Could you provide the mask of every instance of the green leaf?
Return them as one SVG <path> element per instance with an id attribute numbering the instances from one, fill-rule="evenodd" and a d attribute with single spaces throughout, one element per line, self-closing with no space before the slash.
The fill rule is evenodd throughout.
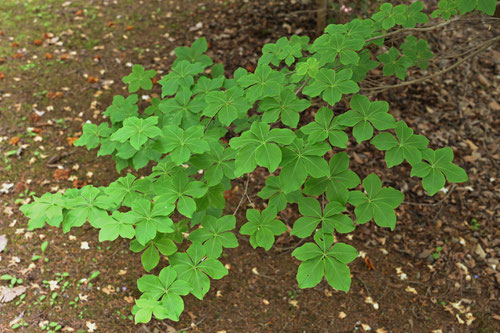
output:
<path id="1" fill-rule="evenodd" d="M 235 151 L 229 147 L 224 147 L 219 141 L 209 141 L 210 151 L 203 154 L 192 156 L 191 162 L 199 169 L 205 169 L 204 177 L 207 181 L 208 186 L 214 186 L 221 183 L 223 176 L 233 180 L 234 176 L 235 166 L 234 159 L 236 155 Z"/>
<path id="2" fill-rule="evenodd" d="M 137 104 L 138 100 L 138 96 L 135 94 L 132 95 L 129 95 L 126 99 L 122 96 L 118 95 L 114 96 L 112 105 L 107 108 L 103 115 L 109 116 L 112 123 L 118 123 L 123 121 L 129 117 L 138 117 L 138 108 Z"/>
<path id="3" fill-rule="evenodd" d="M 373 138 L 371 142 L 378 149 L 387 151 L 385 157 L 388 168 L 401 164 L 405 158 L 412 166 L 420 162 L 421 162 L 422 156 L 421 151 L 425 149 L 430 141 L 423 136 L 413 134 L 413 130 L 406 125 L 402 120 L 396 123 L 396 130 L 397 139 L 389 133 L 382 133 Z"/>
<path id="4" fill-rule="evenodd" d="M 400 192 L 390 187 L 382 187 L 382 182 L 376 175 L 372 173 L 362 181 L 367 195 L 365 195 L 360 192 L 351 192 L 352 194 L 356 194 L 356 200 L 349 199 L 350 203 L 356 206 L 355 212 L 358 224 L 366 223 L 373 218 L 375 222 L 378 226 L 391 228 L 393 230 L 396 224 L 396 216 L 394 209 L 398 207 L 404 199 L 404 195 Z"/>
<path id="5" fill-rule="evenodd" d="M 153 86 L 152 79 L 156 74 L 156 70 L 151 70 L 145 71 L 144 67 L 136 64 L 132 68 L 132 73 L 122 79 L 123 82 L 129 85 L 129 92 L 131 93 L 135 92 L 141 88 L 147 90 L 151 90 Z"/>
<path id="6" fill-rule="evenodd" d="M 426 149 L 422 151 L 422 156 L 429 164 L 422 162 L 413 165 L 411 176 L 417 176 L 422 178 L 422 183 L 425 190 L 432 196 L 445 186 L 445 176 L 451 183 L 457 183 L 466 182 L 468 179 L 466 172 L 461 168 L 452 163 L 453 157 L 453 151 L 448 147 L 434 151 L 430 149 Z"/>
<path id="7" fill-rule="evenodd" d="M 230 214 L 218 219 L 212 216 L 206 215 L 202 222 L 202 227 L 190 233 L 188 239 L 194 242 L 199 242 L 204 244 L 206 251 L 207 258 L 218 258 L 222 253 L 223 248 L 234 248 L 238 246 L 238 242 L 235 236 L 231 231 L 235 228 L 236 222 L 236 218 Z"/>
<path id="8" fill-rule="evenodd" d="M 65 215 L 62 225 L 63 225 L 63 232 L 69 231 L 71 227 L 78 227 L 83 225 L 88 220 L 91 225 L 98 228 L 100 227 L 100 220 L 108 215 L 107 210 L 116 209 L 118 205 L 114 199 L 106 195 L 103 195 L 99 189 L 92 186 L 85 186 L 73 196 L 66 199 L 65 206 L 67 207 L 71 207 Z"/>
<path id="9" fill-rule="evenodd" d="M 331 25 L 324 29 L 327 33 L 317 38 L 313 44 L 313 48 L 321 57 L 320 62 L 332 62 L 339 56 L 341 64 L 345 65 L 356 64 L 359 62 L 359 55 L 355 52 L 361 50 L 365 42 L 363 38 L 359 38 L 359 36 L 352 36 L 348 37 L 336 31 L 331 30 L 335 28 Z"/>
<path id="10" fill-rule="evenodd" d="M 264 111 L 262 118 L 262 121 L 268 123 L 275 123 L 281 116 L 281 122 L 286 125 L 293 128 L 297 127 L 300 118 L 299 113 L 310 107 L 310 102 L 306 100 L 297 98 L 293 90 L 289 88 L 284 88 L 278 96 L 264 98 L 259 105 L 260 109 Z"/>
<path id="11" fill-rule="evenodd" d="M 132 239 L 135 235 L 135 230 L 132 225 L 133 223 L 122 213 L 115 211 L 111 216 L 107 215 L 103 216 L 99 218 L 97 224 L 100 225 L 99 238 L 99 242 L 107 241 L 111 241 L 115 240 L 119 236 L 123 238 Z"/>
<path id="12" fill-rule="evenodd" d="M 341 98 L 343 94 L 349 94 L 359 92 L 359 87 L 355 82 L 351 80 L 352 75 L 352 71 L 348 69 L 344 69 L 337 72 L 334 70 L 323 68 L 321 68 L 315 78 L 304 88 L 303 93 L 311 97 L 315 97 L 321 95 L 322 98 L 332 106 L 336 104 Z"/>
<path id="13" fill-rule="evenodd" d="M 284 82 L 284 75 L 281 73 L 272 69 L 266 65 L 258 65 L 254 74 L 247 74 L 241 77 L 237 80 L 238 84 L 246 89 L 246 97 L 252 103 L 261 98 L 270 96 L 271 97 L 280 95 L 281 86 Z"/>
<path id="14" fill-rule="evenodd" d="M 347 265 L 331 257 L 327 257 L 324 259 L 325 263 L 325 277 L 330 286 L 338 290 L 343 291 L 347 293 L 349 291 L 351 283 L 350 271 Z"/>
<path id="15" fill-rule="evenodd" d="M 132 203 L 132 210 L 126 213 L 125 213 L 132 223 L 136 224 L 136 238 L 143 246 L 149 241 L 155 238 L 158 232 L 168 233 L 169 232 L 174 232 L 172 220 L 168 216 L 174 211 L 174 206 L 169 203 L 167 203 L 160 201 L 153 204 L 149 200 L 138 198 Z"/>
<path id="16" fill-rule="evenodd" d="M 408 56 L 400 56 L 399 51 L 395 47 L 391 47 L 387 53 L 381 54 L 376 58 L 384 64 L 383 71 L 383 76 L 391 76 L 395 74 L 399 79 L 404 80 L 407 74 L 407 68 L 411 67 L 413 63 Z"/>
<path id="17" fill-rule="evenodd" d="M 162 97 L 174 95 L 178 91 L 179 87 L 190 88 L 194 83 L 194 76 L 203 72 L 205 65 L 201 63 L 191 63 L 187 60 L 182 60 L 177 62 L 172 66 L 172 70 L 169 74 L 164 76 L 158 83 L 162 86 Z"/>
<path id="18" fill-rule="evenodd" d="M 429 60 L 433 58 L 434 54 L 431 52 L 427 41 L 423 39 L 418 39 L 414 36 L 410 35 L 406 37 L 405 43 L 401 44 L 401 49 L 405 57 L 407 57 L 411 61 L 412 65 L 415 65 L 421 69 L 426 70 L 429 64 Z"/>
<path id="19" fill-rule="evenodd" d="M 184 130 L 174 125 L 168 125 L 163 128 L 163 135 L 156 142 L 155 149 L 162 153 L 170 153 L 171 160 L 177 164 L 175 165 L 180 165 L 188 161 L 193 153 L 202 153 L 211 150 L 206 140 L 203 139 L 204 135 L 204 130 L 203 126 L 195 126 Z"/>
<path id="20" fill-rule="evenodd" d="M 317 178 L 326 177 L 329 173 L 328 165 L 323 156 L 332 149 L 327 143 L 309 143 L 297 138 L 289 146 L 282 149 L 283 158 L 281 163 L 282 167 L 280 177 L 283 181 L 285 193 L 292 192 L 299 189 L 305 181 L 308 175 Z"/>
<path id="21" fill-rule="evenodd" d="M 188 282 L 180 278 L 175 270 L 171 265 L 162 269 L 158 276 L 152 275 L 146 275 L 140 278 L 137 283 L 139 290 L 144 293 L 139 300 L 136 300 L 137 307 L 141 309 L 142 305 L 141 301 L 155 302 L 161 298 L 161 303 L 150 303 L 153 304 L 153 312 L 158 319 L 165 319 L 167 318 L 178 322 L 180 315 L 184 309 L 184 304 L 182 298 L 179 296 L 185 296 L 191 291 L 191 287 Z M 133 312 L 138 310 L 135 306 Z M 155 309 L 159 305 L 161 309 Z M 137 320 L 137 312 L 136 315 L 136 322 Z"/>
<path id="22" fill-rule="evenodd" d="M 302 132 L 308 135 L 308 141 L 311 143 L 315 143 L 319 141 L 322 141 L 328 138 L 332 146 L 343 148 L 347 147 L 348 136 L 343 130 L 344 126 L 339 126 L 333 119 L 333 112 L 330 108 L 321 107 L 315 115 L 315 120 L 300 128 Z"/>
<path id="23" fill-rule="evenodd" d="M 186 253 L 177 253 L 169 258 L 171 264 L 178 274 L 179 278 L 190 283 L 192 289 L 191 292 L 194 296 L 201 300 L 210 288 L 210 281 L 207 275 L 215 279 L 219 279 L 228 274 L 227 269 L 218 260 L 210 258 L 204 259 L 206 252 L 205 247 L 199 243 L 193 243 L 189 248 Z"/>
<path id="24" fill-rule="evenodd" d="M 457 0 L 440 0 L 438 3 L 438 9 L 432 12 L 431 15 L 432 18 L 436 18 L 439 16 L 444 19 L 446 20 L 450 19 L 451 16 L 457 15 L 458 4 Z M 475 1 L 473 0 L 470 2 Z"/>
<path id="25" fill-rule="evenodd" d="M 158 265 L 160 257 L 159 256 L 158 252 L 155 247 L 151 245 L 144 251 L 141 257 L 141 261 L 143 266 L 147 273 L 148 272 L 149 272 Z"/>
<path id="26" fill-rule="evenodd" d="M 495 13 L 497 2 L 494 0 L 478 0 L 477 9 L 488 15 L 493 16 Z"/>
<path id="27" fill-rule="evenodd" d="M 82 126 L 83 134 L 79 139 L 74 142 L 74 146 L 86 146 L 88 150 L 95 148 L 99 145 L 100 137 L 105 138 L 109 136 L 111 132 L 107 124 L 108 123 L 103 123 L 98 126 L 91 123 L 87 123 Z"/>
<path id="28" fill-rule="evenodd" d="M 311 288 L 317 285 L 323 279 L 324 273 L 324 261 L 319 257 L 315 257 L 315 258 L 305 261 L 301 263 L 298 269 L 297 275 L 297 279 L 300 288 L 304 289 L 305 288 Z"/>
<path id="29" fill-rule="evenodd" d="M 193 64 L 201 63 L 205 67 L 212 66 L 213 62 L 210 57 L 204 54 L 208 48 L 208 44 L 205 37 L 200 37 L 196 41 L 192 43 L 191 47 L 177 47 L 175 50 L 175 54 L 177 57 L 176 62 L 175 60 L 174 65 L 182 61 L 187 61 Z"/>
<path id="30" fill-rule="evenodd" d="M 373 14 L 371 18 L 375 21 L 379 23 L 381 23 L 383 29 L 387 30 L 395 26 L 396 22 L 395 16 L 397 15 L 397 11 L 396 13 L 394 12 L 392 4 L 388 3 L 384 3 L 380 6 L 380 10 L 374 14 Z"/>
<path id="31" fill-rule="evenodd" d="M 306 62 L 301 62 L 296 65 L 296 76 L 299 77 L 306 75 L 310 77 L 315 77 L 317 74 L 320 66 L 320 62 L 315 58 L 309 57 Z"/>
<path id="32" fill-rule="evenodd" d="M 299 197 L 301 196 L 301 190 L 294 191 L 290 193 L 286 193 L 284 189 L 285 186 L 281 180 L 281 177 L 273 176 L 269 176 L 266 180 L 266 185 L 258 194 L 258 196 L 264 199 L 269 199 L 268 204 L 270 206 L 274 206 L 277 211 L 281 211 L 285 209 L 288 202 L 292 203 L 297 202 Z"/>
<path id="33" fill-rule="evenodd" d="M 423 13 L 424 6 L 421 1 L 415 1 L 409 6 L 407 10 L 405 10 L 399 15 L 398 20 L 401 25 L 405 28 L 415 28 L 417 23 L 422 24 L 420 23 L 425 23 L 429 21 L 427 14 Z"/>
<path id="34" fill-rule="evenodd" d="M 388 110 L 389 106 L 387 102 L 383 101 L 377 101 L 371 102 L 365 95 L 356 94 L 351 99 L 351 106 L 352 110 L 340 115 L 336 118 L 339 124 L 346 126 L 354 126 L 353 131 L 353 135 L 359 143 L 371 139 L 373 132 L 373 127 L 379 130 L 384 130 L 396 127 L 395 126 L 395 121 L 392 115 L 388 114 Z"/>
<path id="35" fill-rule="evenodd" d="M 203 96 L 197 96 L 192 99 L 193 92 L 187 87 L 181 87 L 174 98 L 166 99 L 162 100 L 159 105 L 159 108 L 164 115 L 163 125 L 177 125 L 186 128 L 193 126 L 199 123 L 201 117 L 200 112 L 206 105 Z"/>
<path id="36" fill-rule="evenodd" d="M 209 117 L 215 117 L 217 114 L 217 118 L 223 125 L 228 126 L 236 119 L 244 117 L 252 105 L 248 101 L 244 96 L 244 90 L 237 86 L 224 91 L 214 91 L 207 94 L 205 100 L 208 105 L 203 111 L 203 115 Z"/>
<path id="37" fill-rule="evenodd" d="M 353 73 L 351 79 L 356 82 L 360 82 L 364 80 L 366 76 L 369 71 L 378 67 L 379 62 L 372 60 L 370 52 L 367 48 L 359 53 L 359 60 L 357 64 L 349 67 Z"/>
<path id="38" fill-rule="evenodd" d="M 158 179 L 153 188 L 155 193 L 159 196 L 158 201 L 173 205 L 177 200 L 177 210 L 183 215 L 187 217 L 191 217 L 196 209 L 196 203 L 193 198 L 201 198 L 207 193 L 207 189 L 206 185 L 198 181 L 194 181 L 185 174 L 180 172 L 170 176 L 165 176 Z"/>
<path id="39" fill-rule="evenodd" d="M 351 279 L 350 278 L 350 271 L 346 263 L 353 261 L 357 256 L 357 252 L 352 246 L 341 243 L 335 243 L 332 247 L 333 237 L 329 234 L 317 233 L 314 237 L 316 244 L 312 243 L 307 243 L 296 249 L 291 254 L 302 262 L 299 267 L 297 275 L 297 279 L 300 288 L 310 288 L 316 286 L 325 277 L 327 281 L 333 288 L 347 292 L 350 288 Z"/>
<path id="40" fill-rule="evenodd" d="M 125 206 L 130 207 L 135 199 L 140 196 L 140 192 L 144 192 L 144 185 L 148 185 L 151 183 L 146 179 L 142 179 L 136 180 L 135 176 L 129 173 L 124 177 L 119 178 L 104 189 L 104 192 L 111 197 L 115 201 Z"/>
<path id="41" fill-rule="evenodd" d="M 270 130 L 270 126 L 265 123 L 256 121 L 251 126 L 250 130 L 243 132 L 240 137 L 235 137 L 230 140 L 230 146 L 238 152 L 236 156 L 235 163 L 236 168 L 235 177 L 244 173 L 253 171 L 257 164 L 267 168 L 270 172 L 274 172 L 280 164 L 282 156 L 281 151 L 277 144 L 289 144 L 295 139 L 295 135 L 290 129 L 274 129 Z"/>
<path id="42" fill-rule="evenodd" d="M 28 224 L 28 229 L 31 230 L 41 228 L 47 223 L 52 226 L 59 227 L 63 219 L 64 199 L 60 193 L 53 194 L 49 193 L 46 193 L 40 197 L 35 197 L 33 202 L 23 205 L 20 209 L 30 220 Z"/>
<path id="43" fill-rule="evenodd" d="M 275 237 L 286 231 L 286 227 L 284 223 L 276 219 L 277 212 L 275 207 L 272 206 L 265 209 L 262 213 L 254 209 L 247 210 L 246 215 L 248 222 L 243 225 L 240 230 L 241 234 L 250 236 L 250 243 L 253 248 L 262 247 L 267 251 L 271 248 L 274 243 Z"/>
<path id="44" fill-rule="evenodd" d="M 122 142 L 129 141 L 132 147 L 139 151 L 140 147 L 147 142 L 148 138 L 154 138 L 162 134 L 159 128 L 155 126 L 158 121 L 158 117 L 151 116 L 146 119 L 142 119 L 135 117 L 130 117 L 126 119 L 123 123 L 123 127 L 111 135 L 111 140 L 116 141 Z"/>
<path id="45" fill-rule="evenodd" d="M 305 194 L 316 196 L 320 195 L 326 191 L 327 200 L 338 202 L 344 205 L 348 201 L 349 195 L 349 189 L 356 187 L 361 182 L 357 174 L 350 170 L 349 169 L 349 159 L 347 153 L 343 152 L 334 155 L 329 162 L 329 174 L 327 177 L 317 178 L 309 178 L 306 183 L 304 189 Z"/>
<path id="46" fill-rule="evenodd" d="M 341 214 L 345 210 L 345 206 L 337 202 L 330 202 L 322 210 L 320 203 L 315 199 L 307 197 L 299 198 L 299 211 L 303 216 L 296 220 L 292 229 L 291 234 L 303 238 L 310 236 L 320 223 L 322 223 L 322 227 L 329 232 L 336 230 L 341 233 L 347 233 L 353 231 L 355 227 L 352 221 L 348 217 Z"/>
<path id="47" fill-rule="evenodd" d="M 352 246 L 347 244 L 337 242 L 330 249 L 328 253 L 329 255 L 334 257 L 335 258 L 339 261 L 346 264 L 351 262 L 357 258 L 358 254 L 357 250 Z"/>

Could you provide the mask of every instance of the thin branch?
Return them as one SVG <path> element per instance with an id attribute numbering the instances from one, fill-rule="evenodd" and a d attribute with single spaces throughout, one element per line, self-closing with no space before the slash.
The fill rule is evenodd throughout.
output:
<path id="1" fill-rule="evenodd" d="M 301 86 L 295 91 L 295 95 L 298 95 L 309 81 L 311 79 L 309 76 L 309 78 L 305 80 Z"/>
<path id="2" fill-rule="evenodd" d="M 403 204 L 419 206 L 427 206 L 432 207 L 437 206 L 444 202 L 449 197 L 456 187 L 456 185 L 453 185 L 451 188 L 441 200 L 435 203 L 425 203 L 409 202 L 403 201 Z"/>
<path id="3" fill-rule="evenodd" d="M 388 33 L 373 37 L 366 39 L 365 42 L 369 42 L 375 40 L 388 37 L 396 34 L 405 32 L 410 31 L 429 31 L 437 29 L 445 26 L 451 23 L 459 20 L 463 18 L 463 17 L 458 16 L 454 18 L 449 20 L 435 25 L 424 27 L 408 28 L 404 28 L 395 30 Z"/>
<path id="4" fill-rule="evenodd" d="M 247 180 L 245 185 L 244 192 L 234 212 L 233 211 L 233 216 L 235 216 L 244 200 L 246 199 L 244 198 L 248 198 L 247 194 L 249 182 L 250 180 L 250 175 L 247 175 Z"/>
<path id="5" fill-rule="evenodd" d="M 389 85 L 371 88 L 364 88 L 361 90 L 369 91 L 373 91 L 376 93 L 378 93 L 389 89 L 402 87 L 418 83 L 440 76 L 445 73 L 452 70 L 473 57 L 482 52 L 500 40 L 500 36 L 491 39 L 485 42 L 478 47 L 477 50 L 471 53 L 465 57 L 461 59 L 452 65 L 444 69 L 430 75 L 413 80 L 402 82 L 398 84 L 393 85 Z"/>

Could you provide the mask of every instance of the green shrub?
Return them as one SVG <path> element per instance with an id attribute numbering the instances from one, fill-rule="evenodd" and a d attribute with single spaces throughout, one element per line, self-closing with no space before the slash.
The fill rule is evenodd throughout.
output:
<path id="1" fill-rule="evenodd" d="M 395 46 L 383 52 L 384 38 L 395 33 L 385 31 L 399 25 L 407 33 L 418 24 L 429 21 L 420 1 L 409 6 L 384 3 L 371 19 L 356 19 L 344 25 L 329 25 L 323 34 L 311 43 L 308 37 L 292 36 L 264 46 L 262 55 L 253 74 L 239 67 L 230 78 L 225 76 L 221 64 L 215 64 L 205 53 L 208 44 L 204 38 L 197 39 L 190 47 L 178 47 L 171 71 L 160 80 L 161 98 L 153 98 L 149 107 L 139 112 L 137 91 L 152 89 L 155 71 L 134 65 L 131 74 L 123 79 L 132 95 L 115 97 L 112 104 L 104 113 L 110 122 L 83 125 L 83 134 L 74 144 L 92 149 L 99 147 L 98 155 L 112 155 L 119 171 L 127 167 L 137 170 L 152 162 L 156 163 L 150 175 L 140 178 L 130 173 L 105 187 L 86 186 L 81 189 L 67 189 L 64 194 L 45 194 L 20 209 L 30 218 L 29 229 L 36 229 L 48 225 L 62 228 L 65 233 L 88 222 L 99 231 L 99 241 L 112 241 L 119 237 L 130 239 L 130 250 L 141 253 L 144 268 L 148 273 L 159 264 L 160 255 L 168 256 L 169 264 L 156 275 L 145 275 L 138 280 L 138 288 L 143 293 L 133 309 L 136 322 L 147 322 L 152 318 L 178 320 L 184 308 L 182 297 L 190 293 L 201 300 L 210 289 L 210 279 L 220 279 L 229 273 L 219 259 L 224 249 L 238 247 L 238 242 L 233 232 L 236 226 L 236 212 L 245 198 L 241 200 L 234 212 L 227 212 L 224 192 L 233 188 L 232 180 L 245 178 L 245 196 L 250 174 L 259 166 L 270 172 L 265 187 L 257 194 L 269 203 L 265 210 L 252 209 L 246 210 L 246 221 L 238 232 L 249 237 L 251 247 L 271 248 L 277 236 L 288 230 L 277 214 L 290 204 L 297 203 L 301 217 L 294 221 L 290 235 L 310 240 L 294 250 L 292 256 L 301 261 L 297 275 L 300 288 L 313 288 L 324 278 L 333 288 L 347 292 L 352 284 L 348 264 L 359 255 L 353 246 L 336 241 L 335 234 L 351 233 L 359 225 L 373 220 L 378 226 L 394 229 L 396 225 L 395 209 L 403 202 L 403 194 L 394 188 L 383 186 L 381 179 L 373 173 L 362 179 L 349 168 L 349 157 L 345 151 L 350 132 L 358 143 L 368 141 L 385 154 L 386 165 L 391 168 L 406 161 L 411 167 L 411 176 L 422 178 L 423 188 L 432 196 L 442 188 L 446 180 L 456 183 L 468 181 L 465 171 L 452 163 L 452 148 L 430 149 L 426 138 L 413 132 L 404 121 L 396 121 L 389 112 L 389 104 L 384 101 L 373 101 L 360 93 L 359 84 L 370 70 L 382 65 L 384 75 L 405 79 L 408 69 L 414 67 L 425 69 L 433 55 L 426 41 L 409 35 L 398 51 Z M 446 18 L 475 9 L 493 15 L 496 0 L 464 1 L 440 0 L 438 9 L 430 16 Z M 320 106 L 310 123 L 301 123 L 301 116 L 314 104 Z M 336 115 L 332 108 L 343 99 L 350 99 L 350 110 Z M 185 242 L 191 243 L 184 253 L 177 249 Z M 354 209 L 354 222 L 348 209 Z"/>

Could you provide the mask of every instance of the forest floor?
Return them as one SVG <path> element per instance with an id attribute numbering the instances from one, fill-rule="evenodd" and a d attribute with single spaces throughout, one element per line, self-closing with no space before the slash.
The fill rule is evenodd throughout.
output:
<path id="1" fill-rule="evenodd" d="M 416 178 L 410 178 L 407 165 L 387 170 L 382 154 L 369 145 L 350 142 L 347 151 L 355 162 L 352 167 L 362 177 L 374 171 L 388 184 L 405 192 L 405 201 L 397 211 L 399 223 L 393 233 L 370 223 L 359 227 L 348 239 L 363 255 L 350 265 L 354 280 L 349 294 L 334 291 L 324 282 L 311 289 L 299 290 L 295 277 L 298 262 L 289 255 L 299 241 L 289 235 L 280 237 L 271 251 L 253 250 L 244 236 L 240 238 L 241 247 L 227 250 L 222 262 L 230 265 L 230 275 L 212 283 L 212 289 L 202 302 L 189 295 L 180 322 L 155 321 L 135 326 L 130 312 L 138 292 L 135 281 L 144 274 L 139 255 L 130 252 L 126 240 L 98 243 L 97 231 L 87 226 L 67 233 L 49 226 L 31 233 L 18 207 L 32 196 L 87 184 L 106 185 L 118 177 L 111 159 L 95 157 L 97 152 L 71 146 L 86 121 L 98 122 L 115 94 L 124 94 L 125 86 L 121 80 L 135 63 L 166 73 L 171 65 L 175 46 L 187 45 L 202 35 L 209 41 L 209 56 L 224 65 L 228 76 L 239 66 L 254 70 L 262 45 L 293 33 L 315 36 L 314 4 L 304 5 L 294 0 L 207 0 L 203 1 L 119 0 L 2 0 L 0 6 L 0 275 L 16 278 L 0 281 L 0 287 L 17 286 L 23 294 L 0 305 L 0 332 L 20 331 L 113 332 L 364 332 L 500 332 L 500 231 L 498 227 L 500 96 L 499 84 L 500 52 L 495 47 L 438 78 L 423 83 L 386 91 L 372 97 L 389 101 L 395 119 L 403 119 L 419 133 L 428 136 L 432 148 L 453 147 L 457 163 L 468 171 L 470 180 L 432 198 L 427 197 Z M 424 34 L 435 53 L 456 55 L 498 33 L 498 26 L 478 17 Z M 263 203 L 255 196 L 264 183 L 265 174 L 258 171 L 252 175 L 248 194 L 259 207 Z M 243 184 L 235 182 L 236 189 L 226 195 L 231 212 L 241 198 Z M 296 218 L 297 210 L 294 205 L 281 216 L 290 225 Z M 442 57 L 429 71 L 452 64 L 455 59 Z M 364 15 L 369 8 L 356 7 L 353 12 Z M 380 68 L 370 75 L 380 80 Z M 240 226 L 244 218 L 244 208 L 238 216 Z M 415 72 L 408 79 L 419 77 L 423 73 Z M 144 104 L 152 96 L 143 96 Z"/>

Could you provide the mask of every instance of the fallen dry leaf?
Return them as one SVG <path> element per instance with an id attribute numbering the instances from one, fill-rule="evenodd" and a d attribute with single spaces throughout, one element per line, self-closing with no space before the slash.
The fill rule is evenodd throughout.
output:
<path id="1" fill-rule="evenodd" d="M 48 60 L 53 59 L 53 58 L 52 54 L 51 54 L 47 52 L 45 55 L 45 58 Z"/>
<path id="2" fill-rule="evenodd" d="M 83 16 L 83 10 L 78 10 L 75 12 L 75 16 Z"/>
<path id="3" fill-rule="evenodd" d="M 128 31 L 130 31 L 134 29 L 134 26 L 127 26 L 126 29 Z"/>
<path id="4" fill-rule="evenodd" d="M 132 304 L 134 303 L 134 298 L 131 296 L 125 296 L 124 299 L 127 303 Z"/>
<path id="5" fill-rule="evenodd" d="M 67 180 L 69 177 L 70 171 L 67 169 L 57 169 L 54 171 L 54 175 L 53 175 L 55 180 Z"/>
<path id="6" fill-rule="evenodd" d="M 93 76 L 89 76 L 88 79 L 88 83 L 97 83 L 99 82 L 99 78 Z"/>
<path id="7" fill-rule="evenodd" d="M 18 296 L 24 293 L 25 292 L 27 288 L 24 286 L 18 286 L 11 288 L 6 287 L 4 286 L 0 286 L 0 303 L 6 303 L 11 301 Z"/>
<path id="8" fill-rule="evenodd" d="M 88 184 L 84 181 L 77 179 L 75 179 L 72 184 L 74 188 L 78 188 L 79 189 Z"/>
<path id="9" fill-rule="evenodd" d="M 494 101 L 493 101 L 489 103 L 489 107 L 493 109 L 495 111 L 500 111 L 500 104 L 498 102 Z"/>
<path id="10" fill-rule="evenodd" d="M 108 27 L 111 27 L 115 25 L 116 24 L 112 21 L 108 22 L 107 26 L 108 24 Z"/>
<path id="11" fill-rule="evenodd" d="M 21 53 L 18 53 L 14 54 L 13 58 L 16 59 L 20 59 L 24 57 L 25 56 Z"/>
<path id="12" fill-rule="evenodd" d="M 416 295 L 418 295 L 418 293 L 416 289 L 410 286 L 409 286 L 404 290 L 407 292 L 412 293 Z"/>
<path id="13" fill-rule="evenodd" d="M 6 248 L 7 242 L 7 238 L 5 234 L 4 235 L 0 235 L 0 252 L 1 252 Z"/>
<path id="14" fill-rule="evenodd" d="M 68 145 L 72 146 L 74 143 L 78 138 L 79 137 L 67 137 L 67 139 Z"/>
<path id="15" fill-rule="evenodd" d="M 41 46 L 43 44 L 43 40 L 41 39 L 38 39 L 34 40 L 33 44 L 37 46 Z"/>
<path id="16" fill-rule="evenodd" d="M 10 45 L 13 47 L 19 47 L 19 43 L 15 42 L 14 42 Z"/>
<path id="17" fill-rule="evenodd" d="M 15 136 L 13 137 L 9 140 L 9 144 L 13 145 L 17 145 L 17 144 L 19 141 L 20 140 L 19 137 Z"/>
<path id="18" fill-rule="evenodd" d="M 371 259 L 370 259 L 367 255 L 364 260 L 365 264 L 366 267 L 370 270 L 375 270 L 375 267 Z"/>
<path id="19" fill-rule="evenodd" d="M 5 76 L 1 71 L 0 74 L 0 80 L 3 80 Z"/>

